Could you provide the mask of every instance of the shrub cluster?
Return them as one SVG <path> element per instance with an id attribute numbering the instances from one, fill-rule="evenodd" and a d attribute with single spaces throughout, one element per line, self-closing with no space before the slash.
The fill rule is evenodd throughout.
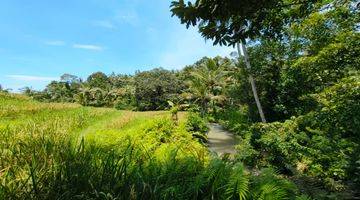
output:
<path id="1" fill-rule="evenodd" d="M 201 116 L 199 113 L 195 112 L 189 112 L 187 117 L 186 128 L 187 131 L 192 133 L 193 137 L 197 138 L 200 141 L 204 143 L 208 141 L 207 140 L 206 133 L 208 132 L 209 128 L 207 125 L 207 123 L 208 123 L 206 119 L 202 117 Z"/>
<path id="2" fill-rule="evenodd" d="M 293 118 L 282 123 L 278 122 L 263 124 L 259 123 L 254 125 L 247 131 L 241 134 L 243 139 L 238 147 L 239 151 L 238 158 L 243 161 L 248 165 L 253 167 L 274 166 L 283 173 L 291 175 L 301 174 L 319 178 L 324 182 L 328 189 L 335 191 L 339 191 L 344 190 L 347 183 L 359 187 L 360 151 L 360 142 L 359 138 L 360 132 L 360 82 L 359 76 L 354 76 L 345 79 L 331 87 L 318 94 L 313 96 L 318 106 L 316 110 L 308 113 L 308 114 Z"/>

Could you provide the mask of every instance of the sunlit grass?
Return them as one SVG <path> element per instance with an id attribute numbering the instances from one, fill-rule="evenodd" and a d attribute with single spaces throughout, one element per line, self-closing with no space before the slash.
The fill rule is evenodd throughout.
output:
<path id="1" fill-rule="evenodd" d="M 171 121 L 169 112 L 143 112 L 117 111 L 112 109 L 96 108 L 86 108 L 71 104 L 44 104 L 36 102 L 18 95 L 1 95 L 1 117 L 0 134 L 1 138 L 0 145 L 0 180 L 1 184 L 0 195 L 4 195 L 9 198 L 35 198 L 49 196 L 41 192 L 53 190 L 47 187 L 47 183 L 58 184 L 56 174 L 61 173 L 69 167 L 80 162 L 80 166 L 75 167 L 71 173 L 75 176 L 82 176 L 87 174 L 83 164 L 90 168 L 94 167 L 99 169 L 104 168 L 103 164 L 108 158 L 108 153 L 117 152 L 116 157 L 126 156 L 130 148 L 132 152 L 129 159 L 130 163 L 123 163 L 131 167 L 136 167 L 138 158 L 149 165 L 156 159 L 166 163 L 171 153 L 178 149 L 183 153 L 182 148 L 189 152 L 197 149 L 203 153 L 192 153 L 206 158 L 206 148 L 202 146 L 192 139 L 190 134 L 182 132 L 184 125 L 177 126 Z M 73 184 L 72 187 L 79 187 L 81 181 L 67 180 L 67 184 Z M 184 113 L 182 115 L 180 124 L 184 124 L 185 120 Z M 181 154 L 176 152 L 175 156 L 179 158 Z M 75 161 L 73 156 L 80 156 Z M 133 189 L 128 188 L 129 192 Z M 84 176 L 84 179 L 90 177 Z"/>

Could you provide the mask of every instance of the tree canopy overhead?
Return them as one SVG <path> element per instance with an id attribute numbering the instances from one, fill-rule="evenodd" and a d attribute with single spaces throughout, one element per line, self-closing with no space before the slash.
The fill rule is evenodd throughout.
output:
<path id="1" fill-rule="evenodd" d="M 223 45 L 234 45 L 238 42 L 248 38 L 252 39 L 262 35 L 269 37 L 279 36 L 283 26 L 290 23 L 290 22 L 311 12 L 315 5 L 319 0 L 197 0 L 193 3 L 189 1 L 186 4 L 184 0 L 176 0 L 171 3 L 171 10 L 173 14 L 180 18 L 182 24 L 186 24 L 187 27 L 199 25 L 199 30 L 203 37 L 214 41 L 214 45 L 218 44 Z"/>

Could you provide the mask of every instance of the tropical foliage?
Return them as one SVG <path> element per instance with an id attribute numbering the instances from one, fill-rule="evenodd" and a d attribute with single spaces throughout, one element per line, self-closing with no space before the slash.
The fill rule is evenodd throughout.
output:
<path id="1" fill-rule="evenodd" d="M 211 58 L 206 57 L 180 70 L 167 70 L 160 68 L 147 71 L 137 71 L 134 75 L 94 73 L 84 80 L 73 75 L 65 74 L 57 81 L 52 82 L 42 91 L 35 91 L 30 88 L 24 88 L 23 93 L 32 98 L 6 93 L 0 86 L 0 134 L 4 139 L 0 141 L 0 198 L 16 199 L 20 198 L 99 199 L 307 199 L 355 199 L 360 197 L 360 139 L 360 63 L 359 2 L 335 0 L 325 1 L 236 1 L 226 0 L 222 1 L 200 0 L 188 2 L 178 0 L 171 3 L 171 12 L 188 26 L 197 26 L 203 37 L 221 45 L 235 45 L 242 43 L 247 54 L 232 53 L 230 58 L 217 57 Z M 220 158 L 209 153 L 206 147 L 208 122 L 220 123 L 241 138 L 236 155 Z M 266 124 L 259 114 L 259 101 L 266 118 Z"/>

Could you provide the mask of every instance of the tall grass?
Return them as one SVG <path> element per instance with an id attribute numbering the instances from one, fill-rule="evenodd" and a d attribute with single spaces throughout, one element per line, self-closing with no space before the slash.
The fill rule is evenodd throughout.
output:
<path id="1" fill-rule="evenodd" d="M 62 105 L 64 109 L 51 109 L 45 111 L 44 107 L 59 106 L 50 104 L 40 104 L 16 97 L 6 97 L 9 103 L 13 99 L 19 103 L 16 108 L 21 115 L 10 119 L 0 120 L 0 199 L 278 199 L 295 198 L 296 190 L 291 184 L 271 171 L 260 172 L 255 176 L 248 171 L 242 164 L 226 159 L 211 157 L 205 147 L 192 138 L 191 134 L 186 131 L 184 119 L 177 126 L 169 118 L 169 114 L 165 112 L 157 113 L 139 113 L 127 112 L 119 113 L 110 109 L 96 109 Z M 23 112 L 29 106 L 39 112 L 33 113 Z M 4 110 L 0 107 L 5 116 L 9 116 L 9 110 Z"/>

